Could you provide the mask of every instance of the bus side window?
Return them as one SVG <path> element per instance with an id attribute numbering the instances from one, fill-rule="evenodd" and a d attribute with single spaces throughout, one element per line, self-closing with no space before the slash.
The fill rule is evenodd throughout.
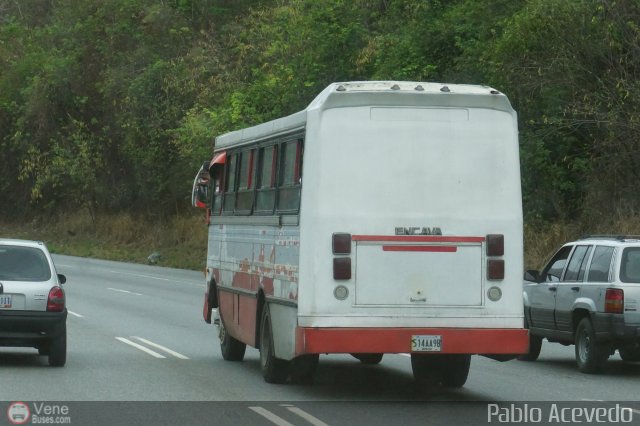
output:
<path id="1" fill-rule="evenodd" d="M 302 139 L 284 142 L 281 146 L 280 175 L 278 194 L 278 203 L 277 210 L 281 212 L 297 213 L 300 203 L 300 195 L 302 163 Z"/>
<path id="2" fill-rule="evenodd" d="M 229 155 L 227 165 L 225 168 L 226 175 L 226 179 L 224 201 L 223 210 L 225 214 L 233 214 L 235 207 L 236 194 L 235 190 L 236 184 L 236 172 L 237 154 L 232 154 L 234 155 Z"/>
<path id="3" fill-rule="evenodd" d="M 244 151 L 239 154 L 238 187 L 236 207 L 236 214 L 251 214 L 253 203 L 254 193 L 253 189 L 255 185 L 254 170 L 254 164 L 255 150 L 248 151 Z"/>
<path id="4" fill-rule="evenodd" d="M 255 212 L 259 214 L 272 214 L 274 209 L 276 192 L 275 188 L 276 178 L 276 170 L 277 148 L 276 144 L 259 149 L 259 161 L 257 191 Z"/>
<path id="5" fill-rule="evenodd" d="M 222 199 L 222 187 L 221 189 L 223 168 L 219 166 L 212 177 L 212 200 L 211 215 L 221 215 Z"/>

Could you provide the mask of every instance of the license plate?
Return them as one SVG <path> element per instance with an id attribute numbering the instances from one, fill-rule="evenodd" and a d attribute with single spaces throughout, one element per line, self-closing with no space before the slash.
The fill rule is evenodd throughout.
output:
<path id="1" fill-rule="evenodd" d="M 411 352 L 440 352 L 442 348 L 442 336 L 438 335 L 412 335 L 411 340 Z"/>
<path id="2" fill-rule="evenodd" d="M 0 295 L 0 308 L 11 308 L 12 306 L 12 296 L 10 295 Z"/>

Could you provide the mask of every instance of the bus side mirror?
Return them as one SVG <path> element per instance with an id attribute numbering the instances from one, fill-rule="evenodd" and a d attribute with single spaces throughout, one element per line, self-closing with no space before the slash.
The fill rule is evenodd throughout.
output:
<path id="1" fill-rule="evenodd" d="M 197 174 L 194 180 L 192 190 L 192 206 L 199 208 L 207 208 L 209 204 L 209 188 L 210 176 L 208 170 L 209 162 L 205 162 L 200 169 Z"/>

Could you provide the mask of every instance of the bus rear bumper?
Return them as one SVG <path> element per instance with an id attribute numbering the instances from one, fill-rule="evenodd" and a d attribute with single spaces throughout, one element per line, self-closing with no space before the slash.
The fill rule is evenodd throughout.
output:
<path id="1" fill-rule="evenodd" d="M 522 354 L 528 351 L 529 341 L 528 330 L 522 329 L 428 328 L 321 328 L 300 327 L 296 328 L 296 356 L 305 354 L 324 353 L 412 353 L 412 340 L 416 336 L 440 336 L 441 340 L 440 350 L 427 353 L 498 355 L 513 355 Z"/>

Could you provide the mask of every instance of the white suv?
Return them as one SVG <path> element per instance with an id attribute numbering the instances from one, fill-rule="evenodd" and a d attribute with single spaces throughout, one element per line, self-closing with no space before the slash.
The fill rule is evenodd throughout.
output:
<path id="1" fill-rule="evenodd" d="M 36 347 L 41 355 L 47 355 L 50 366 L 63 366 L 66 362 L 66 324 L 67 310 L 65 304 L 65 293 L 61 286 L 66 280 L 65 276 L 57 273 L 50 253 L 42 242 L 20 240 L 0 239 L 0 346 Z"/>
<path id="2" fill-rule="evenodd" d="M 524 290 L 525 320 L 530 332 L 530 346 L 529 353 L 519 358 L 530 362 L 538 358 L 543 338 L 566 345 L 575 344 L 576 361 L 580 371 L 590 373 L 598 372 L 616 348 L 624 361 L 633 362 L 640 361 L 640 237 L 612 236 L 592 236 L 566 244 L 559 249 L 541 272 L 526 271 Z"/>

